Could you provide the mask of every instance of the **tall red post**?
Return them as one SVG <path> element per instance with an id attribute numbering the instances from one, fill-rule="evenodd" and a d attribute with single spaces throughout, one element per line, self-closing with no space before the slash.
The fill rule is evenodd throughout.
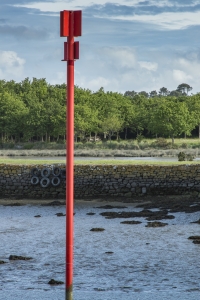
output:
<path id="1" fill-rule="evenodd" d="M 67 71 L 67 121 L 66 125 L 67 139 L 67 145 L 66 152 L 67 150 L 66 161 L 66 221 L 66 300 L 70 300 L 73 299 L 73 245 L 74 219 L 73 221 L 74 201 L 74 63 L 73 50 L 74 46 L 73 27 L 73 12 L 69 12 L 69 35 L 67 39 L 68 52 Z"/>
<path id="2" fill-rule="evenodd" d="M 74 229 L 74 221 L 73 217 L 74 207 L 74 59 L 79 59 L 79 43 L 74 41 L 74 36 L 81 36 L 81 27 L 82 11 L 62 11 L 60 14 L 60 36 L 67 36 L 67 42 L 64 43 L 64 61 L 67 61 L 67 115 L 66 130 L 67 136 L 66 153 L 67 151 L 66 160 L 66 285 L 65 300 L 73 300 L 73 251 Z"/>

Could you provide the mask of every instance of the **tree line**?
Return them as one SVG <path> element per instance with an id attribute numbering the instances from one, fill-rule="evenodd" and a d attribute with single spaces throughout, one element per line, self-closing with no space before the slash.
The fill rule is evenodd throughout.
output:
<path id="1" fill-rule="evenodd" d="M 98 135 L 103 139 L 120 138 L 126 139 L 129 132 L 129 136 L 144 135 L 160 137 L 171 137 L 173 142 L 174 138 L 183 134 L 190 136 L 195 128 L 200 128 L 200 93 L 189 96 L 188 93 L 192 88 L 186 84 L 181 84 L 177 90 L 178 94 L 173 95 L 165 88 L 161 88 L 158 94 L 149 93 L 148 96 L 141 92 L 137 93 L 128 91 L 123 94 L 112 92 L 106 92 L 101 88 L 95 92 L 75 86 L 75 141 L 83 141 L 92 136 L 93 136 L 95 141 Z M 66 129 L 66 85 L 62 84 L 50 85 L 44 78 L 40 79 L 34 78 L 31 80 L 27 78 L 20 82 L 0 80 L 0 130 L 2 142 L 53 141 L 65 141 Z"/>

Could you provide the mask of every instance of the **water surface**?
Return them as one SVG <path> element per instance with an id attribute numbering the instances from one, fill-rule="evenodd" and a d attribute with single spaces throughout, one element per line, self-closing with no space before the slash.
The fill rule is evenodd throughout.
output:
<path id="1" fill-rule="evenodd" d="M 200 276 L 199 272 L 200 264 L 200 245 L 195 245 L 187 238 L 192 235 L 200 235 L 200 225 L 189 223 L 200 219 L 200 213 L 174 213 L 175 219 L 162 221 L 168 223 L 168 226 L 159 228 L 146 228 L 147 221 L 143 218 L 134 218 L 134 220 L 140 220 L 143 224 L 133 225 L 119 224 L 126 219 L 106 219 L 98 213 L 106 210 L 95 208 L 106 203 L 86 202 L 79 201 L 75 206 L 75 236 L 74 259 L 74 300 L 90 300 L 121 299 L 126 300 L 139 299 L 143 300 L 150 299 L 160 300 L 167 299 L 198 299 L 200 291 Z M 56 213 L 61 212 L 65 213 L 65 207 L 47 207 L 36 205 L 28 205 L 18 207 L 0 206 L 0 259 L 7 263 L 0 265 L 0 299 L 18 300 L 49 299 L 47 300 L 64 299 L 64 285 L 52 287 L 47 284 L 51 278 L 64 281 L 65 271 L 65 217 L 56 217 Z M 9 254 L 30 256 L 34 259 L 27 261 L 8 261 Z M 132 210 L 140 211 L 129 204 L 126 209 L 112 209 L 113 211 Z M 106 230 L 102 232 L 90 232 L 92 227 L 102 227 Z M 96 215 L 87 215 L 88 212 L 94 212 Z M 39 213 L 42 218 L 35 218 Z M 109 254 L 104 252 L 114 252 Z"/>

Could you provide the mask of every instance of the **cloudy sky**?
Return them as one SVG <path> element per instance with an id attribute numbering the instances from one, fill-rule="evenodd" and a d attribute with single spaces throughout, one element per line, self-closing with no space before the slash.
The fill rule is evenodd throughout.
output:
<path id="1" fill-rule="evenodd" d="M 167 87 L 170 91 L 176 89 L 179 84 L 188 82 L 193 88 L 193 93 L 200 92 L 200 0 L 152 0 L 146 1 L 138 0 L 57 0 L 0 0 L 0 79 L 20 81 L 27 77 L 45 78 L 51 84 L 61 83 L 65 82 L 66 75 L 66 62 L 60 62 L 63 58 L 63 44 L 66 39 L 59 36 L 59 11 L 64 10 L 83 10 L 83 23 L 82 36 L 76 39 L 80 41 L 80 59 L 75 62 L 75 85 L 95 91 L 102 87 L 107 91 L 115 91 L 123 93 L 128 90 L 140 91 L 144 90 L 148 92 L 158 90 L 162 87 Z"/>

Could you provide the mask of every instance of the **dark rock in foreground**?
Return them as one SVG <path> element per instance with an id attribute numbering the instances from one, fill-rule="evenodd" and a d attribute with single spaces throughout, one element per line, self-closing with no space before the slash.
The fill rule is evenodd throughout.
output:
<path id="1" fill-rule="evenodd" d="M 87 215 L 95 215 L 95 213 L 91 212 L 87 213 L 85 214 Z"/>
<path id="2" fill-rule="evenodd" d="M 199 220 L 192 222 L 189 223 L 193 223 L 200 224 L 200 219 Z"/>
<path id="3" fill-rule="evenodd" d="M 109 205 L 106 205 L 97 207 L 94 208 L 107 209 L 114 209 L 112 208 L 119 209 L 117 208 L 121 209 L 124 209 L 128 207 L 124 206 L 115 206 Z"/>
<path id="4" fill-rule="evenodd" d="M 106 217 L 110 219 L 113 218 L 134 218 L 138 217 L 149 218 L 149 220 L 166 219 L 164 218 L 169 219 L 174 218 L 174 216 L 167 216 L 168 212 L 168 210 L 167 209 L 159 211 L 153 211 L 146 209 L 143 210 L 139 212 L 134 211 L 128 212 L 124 211 L 120 212 L 103 212 L 99 214 Z"/>
<path id="5" fill-rule="evenodd" d="M 14 255 L 10 255 L 9 258 L 9 260 L 30 260 L 33 258 L 31 257 L 20 256 Z"/>
<path id="6" fill-rule="evenodd" d="M 101 232 L 99 231 L 104 231 L 106 229 L 102 228 L 93 228 L 89 231 Z"/>
<path id="7" fill-rule="evenodd" d="M 143 222 L 137 221 L 131 220 L 133 221 L 125 221 L 119 223 L 121 224 L 140 224 Z"/>
<path id="8" fill-rule="evenodd" d="M 0 264 L 5 264 L 7 262 L 0 260 Z"/>
<path id="9" fill-rule="evenodd" d="M 66 214 L 60 213 L 56 213 L 55 215 L 59 216 L 57 217 L 66 216 Z"/>
<path id="10" fill-rule="evenodd" d="M 193 240 L 193 243 L 196 244 L 200 244 L 200 239 L 196 239 L 198 240 Z"/>
<path id="11" fill-rule="evenodd" d="M 33 217 L 37 218 L 41 217 L 41 215 L 36 215 Z"/>
<path id="12" fill-rule="evenodd" d="M 156 222 L 148 222 L 146 226 L 145 224 L 145 227 L 155 227 L 153 228 L 158 227 L 163 227 L 167 225 L 168 225 L 168 223 Z"/>
<path id="13" fill-rule="evenodd" d="M 53 285 L 57 285 L 64 284 L 64 282 L 55 280 L 53 279 L 51 279 L 48 283 L 48 284 Z"/>
<path id="14" fill-rule="evenodd" d="M 104 253 L 106 254 L 111 254 L 115 253 L 111 251 L 107 251 L 107 252 Z"/>
<path id="15" fill-rule="evenodd" d="M 187 239 L 197 240 L 200 240 L 200 236 L 196 235 L 197 236 L 191 236 Z"/>
<path id="16" fill-rule="evenodd" d="M 172 219 L 176 218 L 172 215 L 161 215 L 163 214 L 159 215 L 151 216 L 145 219 L 148 221 L 160 220 L 164 219 Z"/>
<path id="17" fill-rule="evenodd" d="M 193 240 L 193 243 L 196 244 L 200 244 L 200 236 L 196 235 L 197 236 L 191 236 L 187 239 L 189 239 Z"/>

